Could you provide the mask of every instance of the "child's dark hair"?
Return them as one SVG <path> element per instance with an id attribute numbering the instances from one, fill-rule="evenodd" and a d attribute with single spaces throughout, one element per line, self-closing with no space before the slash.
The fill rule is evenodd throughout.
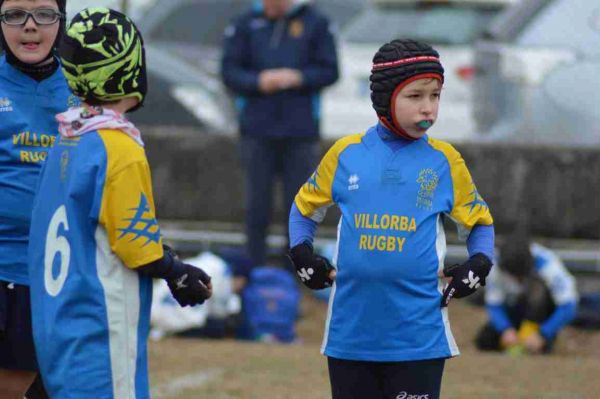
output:
<path id="1" fill-rule="evenodd" d="M 500 248 L 499 265 L 500 269 L 513 276 L 519 278 L 523 278 L 528 276 L 532 273 L 534 266 L 534 260 L 530 248 L 531 241 L 529 233 L 519 232 L 517 234 L 509 236 L 511 238 L 505 238 Z"/>

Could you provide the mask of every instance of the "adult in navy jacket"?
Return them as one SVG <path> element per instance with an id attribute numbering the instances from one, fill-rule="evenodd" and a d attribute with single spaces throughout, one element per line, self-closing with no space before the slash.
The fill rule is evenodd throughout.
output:
<path id="1" fill-rule="evenodd" d="M 289 209 L 296 193 L 315 168 L 318 160 L 320 90 L 336 81 L 338 77 L 338 65 L 334 39 L 328 19 L 317 11 L 309 1 L 287 0 L 264 0 L 256 2 L 252 9 L 242 14 L 226 29 L 222 62 L 222 75 L 225 85 L 236 94 L 239 114 L 242 162 L 246 175 L 246 220 L 247 250 L 255 266 L 266 262 L 266 235 L 271 213 L 274 179 L 279 174 L 283 180 L 284 198 L 283 210 Z"/>

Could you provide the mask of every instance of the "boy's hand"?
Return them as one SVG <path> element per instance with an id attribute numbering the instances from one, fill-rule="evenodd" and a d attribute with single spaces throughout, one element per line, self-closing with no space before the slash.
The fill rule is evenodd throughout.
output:
<path id="1" fill-rule="evenodd" d="M 513 328 L 507 328 L 501 335 L 500 340 L 500 344 L 501 348 L 506 349 L 508 349 L 514 346 L 519 344 L 519 339 L 516 330 Z"/>
<path id="2" fill-rule="evenodd" d="M 540 333 L 534 332 L 525 338 L 522 343 L 528 353 L 535 354 L 541 353 L 544 347 L 546 342 L 544 338 Z"/>
<path id="3" fill-rule="evenodd" d="M 314 254 L 311 246 L 307 243 L 302 243 L 292 248 L 289 253 L 289 256 L 296 269 L 298 275 L 304 285 L 311 289 L 316 290 L 323 289 L 332 285 L 335 278 L 335 269 L 326 258 Z"/>
<path id="4" fill-rule="evenodd" d="M 197 304 L 201 304 L 212 295 L 212 289 L 211 278 L 201 269 L 185 263 L 180 263 L 181 270 L 178 276 L 167 281 L 169 289 L 177 302 L 183 307 L 189 305 L 193 306 Z"/>
<path id="5" fill-rule="evenodd" d="M 485 280 L 492 266 L 491 262 L 484 254 L 478 253 L 461 265 L 454 265 L 444 268 L 444 276 L 453 278 L 449 284 L 448 284 L 443 293 L 441 304 L 442 307 L 448 306 L 449 302 L 453 297 L 460 298 L 473 294 L 480 286 L 485 286 Z"/>
<path id="6" fill-rule="evenodd" d="M 270 70 L 265 70 L 259 73 L 258 80 L 258 87 L 260 92 L 264 94 L 272 94 L 279 90 L 280 90 L 279 85 L 279 79 L 275 70 L 268 69 Z"/>

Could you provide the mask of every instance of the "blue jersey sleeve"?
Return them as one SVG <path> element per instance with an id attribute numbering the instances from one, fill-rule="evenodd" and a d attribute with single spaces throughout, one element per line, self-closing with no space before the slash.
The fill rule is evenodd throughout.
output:
<path id="1" fill-rule="evenodd" d="M 289 218 L 289 230 L 290 248 L 307 241 L 312 243 L 313 241 L 317 226 L 317 222 L 309 218 L 302 215 L 295 203 L 291 207 Z"/>
<path id="2" fill-rule="evenodd" d="M 495 234 L 493 225 L 484 225 L 478 224 L 473 227 L 467 239 L 467 249 L 470 257 L 478 253 L 481 253 L 487 256 L 490 260 L 494 260 L 494 246 Z"/>
<path id="3" fill-rule="evenodd" d="M 503 305 L 487 305 L 486 307 L 488 314 L 490 318 L 490 321 L 495 330 L 501 333 L 507 329 L 513 327 L 506 312 Z"/>
<path id="4" fill-rule="evenodd" d="M 540 333 L 546 338 L 552 338 L 566 325 L 575 317 L 576 309 L 576 302 L 569 302 L 571 303 L 566 303 L 557 307 L 552 315 L 544 322 L 540 328 Z"/>

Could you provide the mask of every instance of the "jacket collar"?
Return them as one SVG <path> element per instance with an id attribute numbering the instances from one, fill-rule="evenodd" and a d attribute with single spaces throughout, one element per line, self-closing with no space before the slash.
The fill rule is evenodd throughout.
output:
<path id="1" fill-rule="evenodd" d="M 292 0 L 292 4 L 285 16 L 284 19 L 289 19 L 294 17 L 301 13 L 311 2 L 313 0 Z M 253 7 L 253 11 L 256 16 L 264 16 L 264 11 L 263 4 L 262 0 L 255 0 Z"/>

